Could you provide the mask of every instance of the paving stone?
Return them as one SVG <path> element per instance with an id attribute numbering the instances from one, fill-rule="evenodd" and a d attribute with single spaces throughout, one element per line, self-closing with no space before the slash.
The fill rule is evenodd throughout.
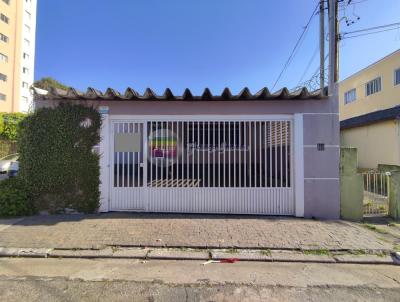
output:
<path id="1" fill-rule="evenodd" d="M 306 254 L 302 252 L 296 251 L 288 251 L 284 250 L 282 251 L 271 251 L 271 254 L 273 261 L 297 262 L 323 262 L 334 263 L 335 259 L 331 256 L 327 255 L 322 255 Z"/>
<path id="2" fill-rule="evenodd" d="M 0 248 L 0 256 L 5 257 L 17 257 L 21 256 L 26 257 L 47 257 L 51 251 L 51 249 L 47 248 Z"/>
<path id="3" fill-rule="evenodd" d="M 101 249 L 107 246 L 146 247 L 162 246 L 169 247 L 178 247 L 229 248 L 233 247 L 259 249 L 297 249 L 314 247 L 332 249 L 354 249 L 389 250 L 393 247 L 392 243 L 379 239 L 382 235 L 366 229 L 355 223 L 340 221 L 323 221 L 294 218 L 230 215 L 151 214 L 131 213 L 108 213 L 92 215 L 54 215 L 29 217 L 10 226 L 0 232 L 0 247 L 26 247 L 39 248 L 43 247 L 75 249 L 83 248 L 88 249 L 94 248 Z"/>
<path id="4" fill-rule="evenodd" d="M 147 255 L 149 251 L 149 249 L 141 248 L 124 248 L 120 249 L 114 250 L 113 255 L 114 258 L 135 258 L 142 259 L 146 258 Z"/>
<path id="5" fill-rule="evenodd" d="M 84 250 L 57 250 L 57 249 L 50 252 L 50 256 L 53 257 L 77 258 L 84 258 L 105 257 L 111 257 L 113 256 L 113 252 L 111 248 L 105 248 L 107 249 L 95 250 L 90 249 Z"/>
<path id="6" fill-rule="evenodd" d="M 358 263 L 362 264 L 365 263 L 388 264 L 392 264 L 394 263 L 394 259 L 390 256 L 366 255 L 356 255 L 347 254 L 343 255 L 335 255 L 334 258 L 335 258 L 337 262 L 346 263 Z"/>
<path id="7" fill-rule="evenodd" d="M 212 250 L 214 251 L 211 251 L 213 261 L 214 260 L 219 260 L 223 259 L 234 258 L 238 259 L 242 261 L 272 261 L 272 258 L 269 252 L 262 252 L 261 250 L 251 251 L 237 251 L 233 252 L 225 251 L 218 251 Z"/>
<path id="8" fill-rule="evenodd" d="M 149 259 L 171 259 L 192 260 L 208 260 L 209 258 L 209 253 L 206 251 L 183 250 L 171 249 L 153 249 L 155 250 L 150 250 L 150 251 L 147 255 L 148 260 Z"/>

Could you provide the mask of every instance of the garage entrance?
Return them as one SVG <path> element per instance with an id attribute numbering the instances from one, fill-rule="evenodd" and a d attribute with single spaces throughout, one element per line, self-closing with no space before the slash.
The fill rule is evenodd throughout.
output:
<path id="1" fill-rule="evenodd" d="M 293 121 L 291 116 L 272 116 L 266 119 L 214 118 L 200 119 L 194 118 L 111 120 L 111 137 L 110 210 L 121 211 L 172 212 L 199 213 L 295 215 L 293 184 Z"/>

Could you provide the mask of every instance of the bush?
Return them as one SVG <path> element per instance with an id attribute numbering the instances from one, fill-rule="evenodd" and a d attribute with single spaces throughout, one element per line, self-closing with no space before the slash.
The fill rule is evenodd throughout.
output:
<path id="1" fill-rule="evenodd" d="M 25 114 L 21 113 L 0 113 L 0 139 L 12 141 L 16 141 L 18 133 L 18 128 L 20 124 L 26 116 Z"/>
<path id="2" fill-rule="evenodd" d="M 101 116 L 95 109 L 80 105 L 62 104 L 55 108 L 43 108 L 30 115 L 22 122 L 18 136 L 18 146 L 20 166 L 19 176 L 23 179 L 28 193 L 32 198 L 35 207 L 39 210 L 49 210 L 54 213 L 69 208 L 90 214 L 98 209 L 99 203 L 99 157 L 92 152 L 93 147 L 99 143 L 100 139 L 99 131 L 101 123 Z"/>
<path id="3" fill-rule="evenodd" d="M 18 177 L 4 180 L 0 182 L 0 217 L 5 217 L 20 216 L 31 215 L 35 213 L 34 208 L 27 192 L 22 181 Z"/>

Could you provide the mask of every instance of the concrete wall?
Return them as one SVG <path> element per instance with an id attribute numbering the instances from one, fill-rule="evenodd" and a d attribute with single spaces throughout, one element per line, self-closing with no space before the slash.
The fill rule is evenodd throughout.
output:
<path id="1" fill-rule="evenodd" d="M 358 156 L 359 168 L 367 168 L 369 169 L 376 168 L 378 164 L 395 165 L 400 165 L 400 128 L 398 120 L 390 120 L 369 125 L 342 130 L 341 131 L 341 146 L 346 147 L 353 147 L 358 149 Z"/>
<path id="2" fill-rule="evenodd" d="M 398 50 L 379 61 L 371 65 L 339 83 L 340 120 L 343 120 L 375 111 L 390 108 L 400 104 L 400 85 L 394 85 L 394 71 L 400 68 L 400 50 Z M 367 97 L 365 91 L 365 84 L 369 81 L 381 76 L 382 91 L 368 96 Z M 348 104 L 344 104 L 344 93 L 354 88 L 356 89 L 357 99 L 353 102 Z"/>
<path id="3" fill-rule="evenodd" d="M 331 99 L 323 99 L 321 100 L 288 100 L 266 101 L 158 101 L 86 101 L 82 103 L 96 107 L 109 106 L 109 116 L 123 115 L 128 117 L 132 115 L 140 116 L 147 115 L 170 115 L 174 116 L 185 115 L 213 115 L 217 116 L 230 115 L 257 115 L 288 114 L 303 113 L 303 140 L 298 147 L 303 148 L 304 164 L 304 217 L 329 218 L 336 219 L 340 217 L 339 171 L 339 133 L 338 104 Z M 57 106 L 58 101 L 40 101 L 37 106 Z M 316 146 L 320 143 L 325 144 L 325 151 L 318 151 Z"/>

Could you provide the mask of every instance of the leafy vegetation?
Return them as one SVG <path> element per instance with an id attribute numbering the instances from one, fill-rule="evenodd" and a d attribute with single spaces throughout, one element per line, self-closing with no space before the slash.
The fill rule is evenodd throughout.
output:
<path id="1" fill-rule="evenodd" d="M 227 253 L 233 254 L 237 254 L 238 252 L 237 248 L 231 247 L 233 248 L 229 248 L 227 251 Z"/>
<path id="2" fill-rule="evenodd" d="M 69 87 L 50 77 L 45 77 L 33 83 L 35 87 L 43 89 L 48 90 L 51 88 L 58 88 L 62 89 L 67 90 Z"/>
<path id="3" fill-rule="evenodd" d="M 261 255 L 266 256 L 271 256 L 272 255 L 270 250 L 268 249 L 263 249 L 265 250 L 261 250 L 260 253 Z"/>
<path id="4" fill-rule="evenodd" d="M 5 217 L 22 216 L 34 214 L 35 210 L 23 183 L 20 178 L 10 178 L 0 182 L 0 217 Z"/>
<path id="5" fill-rule="evenodd" d="M 99 132 L 101 121 L 100 115 L 95 109 L 79 105 L 62 104 L 55 108 L 43 108 L 30 115 L 22 122 L 18 137 L 18 148 L 20 155 L 20 176 L 23 181 L 27 191 L 36 209 L 54 212 L 62 211 L 66 208 L 71 208 L 88 214 L 97 210 L 99 203 L 99 156 L 92 152 L 93 147 L 98 144 L 100 139 Z"/>
<path id="6" fill-rule="evenodd" d="M 13 141 L 17 140 L 18 130 L 19 125 L 23 121 L 26 116 L 26 114 L 20 113 L 0 113 L 0 139 L 3 140 Z"/>
<path id="7" fill-rule="evenodd" d="M 315 249 L 307 250 L 303 250 L 303 253 L 306 255 L 311 255 L 324 256 L 322 255 L 330 256 L 331 254 L 331 252 L 327 249 L 322 248 L 320 249 Z"/>

